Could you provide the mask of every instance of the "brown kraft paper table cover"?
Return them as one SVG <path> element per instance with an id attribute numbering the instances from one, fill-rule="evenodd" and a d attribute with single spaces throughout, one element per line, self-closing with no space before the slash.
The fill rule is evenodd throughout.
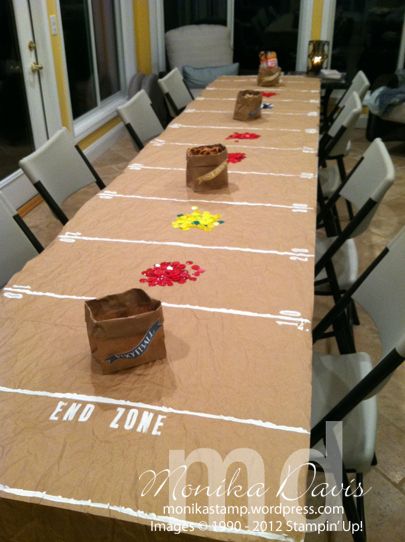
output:
<path id="1" fill-rule="evenodd" d="M 0 417 L 1 421 L 0 502 L 0 532 L 3 540 L 17 542 L 171 540 L 179 511 L 166 506 L 185 502 L 171 482 L 147 488 L 153 474 L 187 463 L 186 482 L 190 491 L 199 486 L 220 487 L 221 480 L 247 488 L 259 479 L 265 482 L 266 492 L 261 499 L 268 507 L 280 504 L 279 489 L 283 470 L 293 452 L 309 447 L 311 388 L 311 330 L 315 225 L 319 81 L 302 77 L 284 77 L 271 100 L 274 106 L 251 126 L 232 119 L 237 91 L 247 87 L 255 88 L 255 77 L 220 77 L 157 138 L 148 144 L 117 179 L 83 206 L 48 248 L 11 279 L 0 295 Z M 206 270 L 196 281 L 165 287 L 145 288 L 148 294 L 163 301 L 167 358 L 106 376 L 92 359 L 83 314 L 85 302 L 139 287 L 143 270 L 161 261 L 194 262 Z M 247 515 L 226 510 L 225 521 L 242 520 L 239 529 L 215 525 L 214 518 L 194 507 L 184 511 L 182 537 L 189 539 L 250 540 L 303 540 L 303 533 L 290 531 L 285 518 L 273 509 L 265 512 L 266 528 L 258 529 Z M 185 185 L 187 147 L 217 143 L 225 144 L 229 153 L 245 153 L 243 161 L 228 164 L 228 187 L 198 195 Z M 193 206 L 220 216 L 224 222 L 208 232 L 195 229 L 181 231 L 171 226 L 179 213 L 190 213 Z M 228 487 L 225 505 L 251 504 L 260 497 L 239 497 Z M 208 505 L 211 499 L 204 492 L 192 491 L 185 504 Z M 151 525 L 161 521 L 167 531 L 151 531 Z M 254 132 L 259 138 L 240 139 L 242 132 Z M 304 493 L 305 468 L 299 479 L 300 493 Z M 305 495 L 296 502 L 304 505 Z"/>

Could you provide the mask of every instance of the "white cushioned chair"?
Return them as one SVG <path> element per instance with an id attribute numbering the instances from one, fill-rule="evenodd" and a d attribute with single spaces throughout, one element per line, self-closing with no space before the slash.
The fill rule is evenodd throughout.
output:
<path id="1" fill-rule="evenodd" d="M 68 223 L 68 218 L 63 211 L 60 206 L 67 197 L 84 187 L 94 182 L 101 189 L 105 188 L 105 185 L 91 164 L 78 145 L 75 145 L 71 133 L 64 127 L 59 130 L 47 141 L 43 145 L 28 156 L 19 161 L 19 165 L 45 201 L 57 219 L 63 224 Z"/>
<path id="2" fill-rule="evenodd" d="M 233 51 L 231 45 L 231 38 L 229 29 L 225 26 L 201 24 L 202 25 L 189 25 L 173 29 L 167 32 L 165 36 L 167 55 L 170 69 L 177 67 L 183 76 L 183 66 L 190 66 L 194 68 L 201 68 L 225 66 L 229 66 L 233 61 Z M 194 97 L 200 93 L 200 90 L 190 87 Z"/>
<path id="3" fill-rule="evenodd" d="M 170 72 L 157 81 L 164 95 L 170 114 L 174 117 L 180 114 L 193 99 L 193 96 L 185 83 L 181 74 L 178 68 L 174 68 Z"/>

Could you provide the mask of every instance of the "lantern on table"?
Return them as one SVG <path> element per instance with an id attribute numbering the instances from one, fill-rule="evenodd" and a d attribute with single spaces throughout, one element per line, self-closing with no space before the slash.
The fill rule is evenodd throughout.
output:
<path id="1" fill-rule="evenodd" d="M 328 58 L 329 48 L 329 41 L 321 40 L 310 40 L 309 43 L 308 50 L 307 73 L 310 75 L 315 75 L 319 74 L 320 70 L 326 67 L 326 63 Z"/>

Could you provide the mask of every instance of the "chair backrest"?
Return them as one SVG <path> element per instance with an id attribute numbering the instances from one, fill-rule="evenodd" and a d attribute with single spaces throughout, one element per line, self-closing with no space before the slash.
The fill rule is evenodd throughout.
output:
<path id="1" fill-rule="evenodd" d="M 19 161 L 19 165 L 24 172 L 34 185 L 40 181 L 56 203 L 60 205 L 67 197 L 90 183 L 95 182 L 95 178 L 75 147 L 72 136 L 66 128 L 62 128 L 55 133 L 51 138 L 38 149 L 28 156 Z"/>
<path id="2" fill-rule="evenodd" d="M 152 106 L 161 123 L 163 127 L 166 127 L 170 119 L 165 99 L 162 91 L 158 83 L 158 76 L 155 74 L 149 74 L 144 77 L 142 81 L 142 88 L 147 94 L 152 102 Z"/>
<path id="3" fill-rule="evenodd" d="M 380 138 L 376 138 L 369 146 L 345 184 L 339 191 L 340 195 L 350 202 L 359 210 L 370 198 L 379 204 L 387 191 L 393 183 L 395 178 L 395 169 L 391 158 L 384 144 Z M 351 236 L 358 235 L 366 230 L 379 205 L 376 205 L 361 222 Z"/>
<path id="4" fill-rule="evenodd" d="M 405 226 L 387 246 L 388 252 L 352 296 L 355 300 L 361 304 L 376 324 L 382 345 L 383 357 L 395 348 L 400 355 L 405 357 L 405 240 Z"/>
<path id="5" fill-rule="evenodd" d="M 328 156 L 337 156 L 344 155 L 346 150 L 347 144 L 351 137 L 352 132 L 361 113 L 362 105 L 358 95 L 356 91 L 352 92 L 343 108 L 332 124 L 327 133 L 332 138 L 338 135 L 340 130 L 343 131 L 331 149 L 329 149 Z"/>
<path id="6" fill-rule="evenodd" d="M 181 74 L 177 68 L 175 68 L 162 78 L 158 80 L 159 85 L 167 101 L 170 110 L 171 108 L 171 113 L 175 116 L 185 108 L 189 102 L 191 102 L 193 98 L 184 82 Z"/>
<path id="7" fill-rule="evenodd" d="M 181 74 L 183 65 L 190 65 L 194 67 L 222 66 L 233 62 L 233 51 L 231 45 L 231 41 L 230 30 L 226 26 L 201 24 L 184 26 L 168 31 L 165 36 L 166 47 L 170 68 L 178 67 Z"/>
<path id="8" fill-rule="evenodd" d="M 350 86 L 345 93 L 339 103 L 339 107 L 343 107 L 346 103 L 353 91 L 357 93 L 361 102 L 362 102 L 367 92 L 370 87 L 370 83 L 363 71 L 359 70 L 353 79 Z"/>
<path id="9" fill-rule="evenodd" d="M 28 260 L 36 256 L 38 252 L 18 224 L 14 218 L 19 216 L 16 211 L 10 204 L 0 191 L 0 288 L 4 286 L 14 273 L 20 270 Z"/>
<path id="10" fill-rule="evenodd" d="M 127 102 L 122 106 L 120 106 L 117 110 L 125 125 L 130 125 L 143 144 L 144 143 L 159 134 L 164 130 L 151 104 L 151 101 L 144 90 L 140 90 Z"/>

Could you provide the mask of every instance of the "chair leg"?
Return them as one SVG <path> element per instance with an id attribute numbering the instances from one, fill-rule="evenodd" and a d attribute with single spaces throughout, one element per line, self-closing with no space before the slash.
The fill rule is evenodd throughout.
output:
<path id="1" fill-rule="evenodd" d="M 365 496 L 361 495 L 357 497 L 357 507 L 359 518 L 363 528 L 362 533 L 363 533 L 364 541 L 368 540 L 367 539 L 366 526 L 365 514 L 364 503 L 364 497 Z M 359 486 L 362 490 L 364 486 L 363 479 L 363 474 L 361 473 L 356 473 L 356 487 L 359 488 Z"/>
<path id="2" fill-rule="evenodd" d="M 317 229 L 322 224 L 328 237 L 336 236 L 340 229 L 334 208 L 328 210 L 326 203 L 326 199 L 323 194 L 321 183 L 318 176 L 318 183 L 317 201 L 319 205 L 320 210 L 317 217 Z"/>
<path id="3" fill-rule="evenodd" d="M 349 315 L 345 311 L 336 318 L 332 326 L 340 354 L 346 354 L 356 352 L 353 330 L 350 321 Z M 330 287 L 335 303 L 337 303 L 341 297 L 341 293 L 332 259 L 326 263 L 325 268 Z"/>
<path id="4" fill-rule="evenodd" d="M 33 184 L 39 193 L 43 198 L 49 207 L 56 219 L 58 219 L 63 225 L 67 224 L 68 220 L 67 216 L 65 214 L 56 202 L 49 193 L 45 187 L 40 180 Z"/>
<path id="5" fill-rule="evenodd" d="M 341 492 L 342 503 L 346 517 L 351 526 L 360 526 L 364 527 L 364 523 L 360 523 L 364 517 L 364 511 L 363 502 L 359 509 L 355 501 L 354 494 L 352 491 L 345 466 L 342 457 L 340 457 L 340 467 L 338 472 L 332 470 L 336 480 L 340 480 L 342 485 L 342 494 Z M 365 530 L 352 530 L 352 537 L 355 542 L 366 542 L 366 537 Z M 362 476 L 360 473 L 360 479 L 362 484 Z M 356 472 L 356 485 L 358 480 Z M 354 492 L 357 493 L 357 488 Z"/>
<path id="6" fill-rule="evenodd" d="M 374 453 L 372 461 L 372 466 L 376 466 L 378 463 L 377 457 L 375 453 Z"/>
<path id="7" fill-rule="evenodd" d="M 142 150 L 144 147 L 144 145 L 140 138 L 134 129 L 131 124 L 127 123 L 126 122 L 125 126 L 132 139 L 136 146 L 137 146 L 138 150 Z"/>
<path id="8" fill-rule="evenodd" d="M 344 183 L 347 177 L 346 169 L 344 164 L 343 157 L 344 156 L 338 156 L 337 159 L 337 164 L 341 181 L 343 183 Z"/>
<path id="9" fill-rule="evenodd" d="M 342 478 L 344 490 L 342 494 L 342 502 L 345 512 L 347 519 L 351 524 L 352 526 L 356 525 L 360 525 L 361 519 L 361 515 L 358 509 L 353 496 L 351 493 L 350 485 L 346 471 L 344 465 L 343 466 Z M 366 542 L 366 535 L 365 530 L 360 531 L 352 532 L 352 537 L 355 542 Z M 348 495 L 346 495 L 346 488 L 347 490 Z M 363 517 L 364 515 L 364 507 L 363 509 Z M 364 528 L 364 523 L 362 525 Z M 357 474 L 356 479 L 357 481 Z"/>
<path id="10" fill-rule="evenodd" d="M 337 159 L 337 163 L 342 184 L 346 181 L 347 177 L 347 175 L 343 159 L 343 156 L 339 156 Z M 348 214 L 350 220 L 354 217 L 353 208 L 350 202 L 346 201 L 346 203 Z"/>
<path id="11" fill-rule="evenodd" d="M 355 304 L 352 299 L 349 308 L 350 310 L 351 320 L 353 324 L 354 325 L 359 326 L 360 324 L 360 322 L 358 312 Z"/>
<path id="12" fill-rule="evenodd" d="M 89 160 L 85 154 L 78 145 L 74 145 L 77 151 L 91 172 L 94 178 L 97 185 L 100 189 L 101 190 L 105 188 L 106 188 L 106 186 Z"/>

